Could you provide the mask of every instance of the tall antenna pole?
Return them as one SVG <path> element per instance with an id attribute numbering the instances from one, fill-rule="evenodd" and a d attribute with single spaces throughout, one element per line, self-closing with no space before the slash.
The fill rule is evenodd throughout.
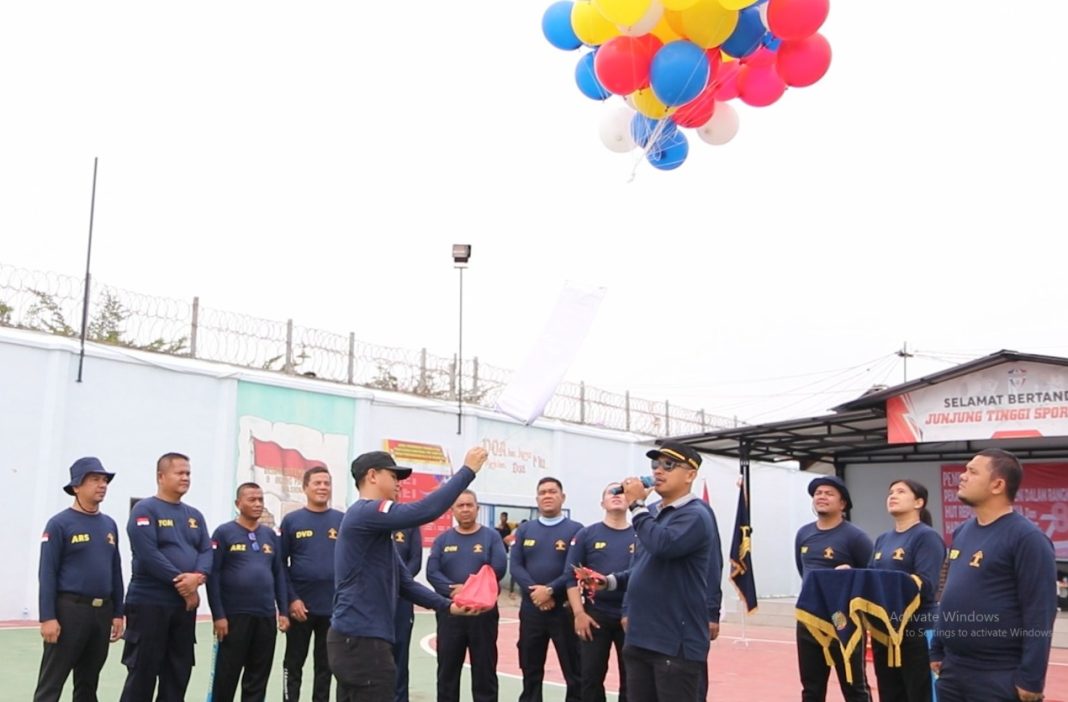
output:
<path id="1" fill-rule="evenodd" d="M 78 365 L 77 382 L 82 382 L 88 319 L 88 314 L 90 298 L 90 285 L 91 281 L 90 270 L 93 234 L 93 226 L 95 211 L 95 197 L 97 178 L 98 157 L 94 157 L 94 164 L 89 227 L 86 265 L 84 282 L 83 305 L 81 327 L 79 361 Z"/>
<path id="2" fill-rule="evenodd" d="M 907 346 L 907 341 L 903 343 L 901 350 L 895 351 L 895 355 L 903 359 L 903 383 L 908 381 L 907 365 L 908 359 L 914 357 L 915 354 L 908 351 Z"/>

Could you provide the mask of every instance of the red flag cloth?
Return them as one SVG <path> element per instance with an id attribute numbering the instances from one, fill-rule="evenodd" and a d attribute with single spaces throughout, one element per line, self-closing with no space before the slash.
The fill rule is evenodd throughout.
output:
<path id="1" fill-rule="evenodd" d="M 469 576 L 464 584 L 452 599 L 457 606 L 486 610 L 490 609 L 496 605 L 499 593 L 499 588 L 496 574 L 490 565 L 486 564 L 476 573 Z"/>
<path id="2" fill-rule="evenodd" d="M 255 465 L 265 469 L 279 471 L 300 477 L 307 470 L 313 467 L 326 467 L 324 462 L 305 458 L 299 450 L 283 447 L 276 442 L 260 440 L 252 437 Z"/>

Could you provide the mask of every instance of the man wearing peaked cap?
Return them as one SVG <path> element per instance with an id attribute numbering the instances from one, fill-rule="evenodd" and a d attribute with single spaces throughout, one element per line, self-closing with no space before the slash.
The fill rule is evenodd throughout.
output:
<path id="1" fill-rule="evenodd" d="M 645 455 L 652 460 L 664 459 L 684 462 L 694 469 L 699 469 L 702 462 L 702 457 L 694 448 L 678 442 L 665 441 L 658 448 L 650 450 Z"/>
<path id="2" fill-rule="evenodd" d="M 101 513 L 100 507 L 114 474 L 106 471 L 98 458 L 86 457 L 78 460 L 70 467 L 70 481 L 62 489 L 74 498 L 73 505 L 50 519 L 42 535 L 39 574 L 40 627 L 44 648 L 34 700 L 40 702 L 59 700 L 65 681 L 74 672 L 74 699 L 95 699 L 100 672 L 107 658 L 109 642 L 117 641 L 123 632 L 123 583 L 118 544 L 118 529 L 113 519 Z"/>

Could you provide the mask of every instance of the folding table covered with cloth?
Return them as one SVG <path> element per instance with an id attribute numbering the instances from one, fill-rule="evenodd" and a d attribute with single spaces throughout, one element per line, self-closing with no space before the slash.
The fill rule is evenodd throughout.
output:
<path id="1" fill-rule="evenodd" d="M 830 646 L 839 645 L 843 660 L 847 661 L 865 636 L 865 619 L 875 639 L 888 646 L 891 666 L 901 666 L 900 647 L 907 623 L 920 606 L 920 583 L 917 577 L 897 571 L 865 569 L 812 570 L 806 575 L 796 605 L 796 617 L 823 648 L 828 667 L 835 666 Z M 852 683 L 852 672 L 847 664 L 846 679 Z"/>

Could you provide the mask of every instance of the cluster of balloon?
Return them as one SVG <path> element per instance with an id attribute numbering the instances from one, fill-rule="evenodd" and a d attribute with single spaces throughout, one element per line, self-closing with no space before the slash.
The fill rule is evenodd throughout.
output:
<path id="1" fill-rule="evenodd" d="M 604 101 L 617 94 L 627 104 L 607 115 L 599 131 L 607 148 L 622 153 L 641 146 L 649 163 L 660 170 L 672 170 L 683 163 L 689 152 L 688 138 L 680 128 L 693 129 L 703 141 L 717 146 L 729 142 L 739 130 L 738 114 L 729 103 L 735 99 L 754 107 L 766 107 L 778 101 L 788 87 L 806 87 L 820 80 L 829 68 L 832 53 L 828 42 L 818 31 L 829 13 L 829 0 L 559 0 L 548 7 L 542 19 L 542 31 L 551 45 L 570 52 L 586 47 L 575 68 L 575 79 L 580 93 L 593 100 Z"/>

